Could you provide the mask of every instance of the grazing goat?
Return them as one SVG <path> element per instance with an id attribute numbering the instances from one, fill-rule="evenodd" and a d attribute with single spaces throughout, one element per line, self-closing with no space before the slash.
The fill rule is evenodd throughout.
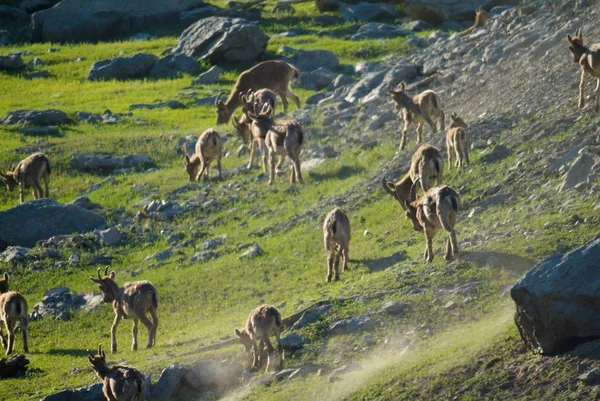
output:
<path id="1" fill-rule="evenodd" d="M 98 347 L 98 354 L 96 355 L 89 351 L 88 359 L 97 375 L 102 380 L 103 386 L 103 392 L 107 401 L 144 401 L 145 389 L 145 378 L 141 372 L 134 368 L 120 365 L 109 368 L 106 362 L 106 355 L 100 344 Z"/>
<path id="2" fill-rule="evenodd" d="M 473 32 L 477 28 L 484 27 L 489 19 L 489 14 L 481 7 L 476 7 L 475 12 L 475 21 L 473 25 L 467 29 L 458 33 L 461 36 L 465 36 Z"/>
<path id="3" fill-rule="evenodd" d="M 464 164 L 468 165 L 470 164 L 468 152 L 468 142 L 467 125 L 456 113 L 452 113 L 451 116 L 452 122 L 446 138 L 446 144 L 449 168 L 451 168 L 453 164 L 453 157 L 456 157 L 456 167 L 458 168 Z"/>
<path id="4" fill-rule="evenodd" d="M 426 192 L 421 198 L 416 199 L 417 182 L 415 182 L 411 189 L 410 201 L 405 201 L 406 216 L 411 220 L 413 227 L 415 231 L 424 231 L 426 239 L 426 248 L 424 254 L 425 261 L 431 262 L 433 259 L 432 240 L 436 233 L 442 228 L 448 232 L 445 259 L 450 260 L 454 258 L 459 252 L 454 228 L 458 211 L 460 199 L 458 193 L 452 188 L 445 185 L 432 188 Z"/>
<path id="5" fill-rule="evenodd" d="M 284 357 L 283 347 L 280 341 L 280 336 L 283 328 L 281 316 L 278 310 L 274 307 L 270 305 L 262 305 L 251 311 L 244 329 L 235 329 L 235 332 L 239 338 L 239 342 L 244 345 L 246 351 L 253 350 L 253 368 L 258 369 L 262 364 L 262 354 L 265 343 L 267 347 L 268 359 L 266 370 L 273 366 L 271 356 L 274 351 L 274 349 L 269 338 L 271 334 L 275 335 L 278 348 L 279 360 L 278 365 L 278 369 L 282 369 Z M 261 340 L 257 348 L 256 340 Z"/>
<path id="6" fill-rule="evenodd" d="M 339 280 L 339 268 L 340 256 L 343 256 L 342 272 L 347 269 L 349 247 L 350 237 L 350 223 L 346 214 L 339 208 L 335 208 L 326 216 L 323 224 L 324 242 L 325 249 L 327 253 L 327 259 L 328 269 L 326 278 L 326 282 L 330 282 L 334 273 L 335 281 Z"/>
<path id="7" fill-rule="evenodd" d="M 248 112 L 248 115 L 252 121 L 252 133 L 253 137 L 257 137 L 264 138 L 269 155 L 269 185 L 272 185 L 275 174 L 275 155 L 283 156 L 287 155 L 291 160 L 290 179 L 291 183 L 303 183 L 300 167 L 300 162 L 299 157 L 303 146 L 304 138 L 304 133 L 300 124 L 294 120 L 286 120 L 274 121 L 271 106 L 267 107 L 257 115 Z"/>
<path id="8" fill-rule="evenodd" d="M 404 209 L 405 207 L 405 202 L 410 200 L 411 192 L 414 183 L 419 182 L 425 193 L 430 187 L 430 181 L 437 180 L 437 186 L 441 185 L 443 176 L 443 159 L 438 148 L 426 144 L 420 146 L 413 155 L 409 172 L 402 178 L 396 182 L 387 181 L 382 177 L 382 183 L 384 190 L 395 198 Z"/>
<path id="9" fill-rule="evenodd" d="M 45 197 L 49 197 L 48 185 L 50 173 L 50 164 L 49 159 L 44 153 L 35 153 L 20 161 L 12 172 L 0 173 L 0 177 L 7 187 L 8 191 L 12 191 L 18 184 L 20 191 L 20 203 L 24 203 L 24 191 L 29 188 L 33 188 L 33 195 L 34 199 L 39 199 Z M 43 179 L 45 186 L 45 190 L 43 191 L 39 181 Z"/>
<path id="10" fill-rule="evenodd" d="M 276 94 L 272 91 L 268 89 L 262 89 L 249 94 L 248 102 L 253 106 L 253 110 L 249 110 L 255 114 L 259 113 L 266 106 L 264 105 L 270 106 L 272 111 L 274 112 L 277 104 L 277 99 Z"/>
<path id="11" fill-rule="evenodd" d="M 98 270 L 98 278 L 89 277 L 91 281 L 98 284 L 104 298 L 104 302 L 112 302 L 115 317 L 111 329 L 111 353 L 117 353 L 116 330 L 121 318 L 129 319 L 133 319 L 133 326 L 132 333 L 133 339 L 132 350 L 137 350 L 138 319 L 148 328 L 148 343 L 147 347 L 150 348 L 155 345 L 158 322 L 157 312 L 158 304 L 158 295 L 154 286 L 148 281 L 138 281 L 130 283 L 126 283 L 120 288 L 114 280 L 115 276 L 114 270 L 108 276 L 108 265 L 104 272 L 104 277 L 100 276 L 100 267 Z M 152 323 L 146 314 L 148 311 L 152 317 Z"/>
<path id="12" fill-rule="evenodd" d="M 195 152 L 191 157 L 185 152 L 185 168 L 191 182 L 200 180 L 200 177 L 204 176 L 204 181 L 208 180 L 210 164 L 216 159 L 217 160 L 218 174 L 219 181 L 222 179 L 221 165 L 222 147 L 222 142 L 220 136 L 213 128 L 205 130 L 196 143 L 195 148 Z"/>
<path id="13" fill-rule="evenodd" d="M 240 100 L 239 93 L 245 93 L 249 90 L 256 91 L 263 89 L 269 89 L 278 94 L 281 98 L 284 110 L 287 113 L 288 103 L 287 98 L 288 96 L 294 101 L 298 108 L 301 108 L 300 100 L 291 90 L 289 86 L 291 79 L 299 79 L 299 72 L 295 67 L 288 63 L 276 60 L 271 60 L 262 62 L 240 74 L 229 96 L 225 102 L 220 100 L 222 93 L 219 94 L 215 102 L 217 109 L 217 124 L 226 124 L 235 110 L 240 106 Z"/>
<path id="14" fill-rule="evenodd" d="M 9 291 L 9 286 L 8 281 L 9 277 L 7 273 L 4 273 L 3 277 L 0 281 L 0 341 L 5 349 L 7 355 L 12 353 L 14 346 L 14 330 L 17 322 L 19 322 L 22 336 L 23 346 L 23 352 L 28 353 L 27 321 L 28 321 L 27 303 L 24 297 L 16 291 Z M 2 328 L 2 321 L 6 327 L 8 340 L 4 336 Z"/>
<path id="15" fill-rule="evenodd" d="M 433 133 L 435 133 L 437 129 L 432 119 L 438 119 L 440 122 L 440 130 L 444 131 L 445 128 L 444 123 L 445 117 L 440 96 L 435 92 L 431 90 L 427 90 L 411 98 L 405 93 L 406 85 L 404 81 L 395 89 L 388 88 L 388 92 L 391 96 L 397 110 L 401 110 L 404 121 L 404 126 L 402 132 L 402 138 L 400 146 L 400 150 L 404 150 L 406 143 L 406 137 L 409 127 L 413 122 L 417 124 L 417 143 L 422 143 L 422 133 L 425 122 L 430 126 Z"/>
<path id="16" fill-rule="evenodd" d="M 583 37 L 582 30 L 579 28 L 574 36 L 567 34 L 567 39 L 569 43 L 569 49 L 573 55 L 573 61 L 581 66 L 581 76 L 579 88 L 579 102 L 578 107 L 583 108 L 585 103 L 584 98 L 584 90 L 588 74 L 597 80 L 596 85 L 596 104 L 593 111 L 597 112 L 600 111 L 600 43 L 593 44 L 589 46 L 585 46 L 583 43 Z"/>

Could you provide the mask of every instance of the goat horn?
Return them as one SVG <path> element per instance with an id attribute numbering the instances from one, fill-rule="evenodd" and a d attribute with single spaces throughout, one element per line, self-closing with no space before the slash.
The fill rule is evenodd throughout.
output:
<path id="1" fill-rule="evenodd" d="M 101 268 L 98 268 L 97 271 L 98 279 L 100 280 L 102 279 L 101 275 L 100 271 L 101 273 Z"/>
<path id="2" fill-rule="evenodd" d="M 101 355 L 102 353 L 102 346 L 103 345 L 99 344 L 98 349 L 98 355 Z"/>
<path id="3" fill-rule="evenodd" d="M 108 275 L 108 270 L 110 266 L 107 265 L 105 268 L 104 273 L 105 276 Z"/>
<path id="4" fill-rule="evenodd" d="M 410 197 L 412 203 L 413 202 L 416 200 L 417 186 L 417 185 L 421 179 L 420 177 L 418 178 L 417 178 L 411 187 L 410 193 Z"/>
<path id="5" fill-rule="evenodd" d="M 217 97 L 215 101 L 215 105 L 216 107 L 219 103 L 219 101 L 221 97 L 225 92 L 220 92 Z"/>

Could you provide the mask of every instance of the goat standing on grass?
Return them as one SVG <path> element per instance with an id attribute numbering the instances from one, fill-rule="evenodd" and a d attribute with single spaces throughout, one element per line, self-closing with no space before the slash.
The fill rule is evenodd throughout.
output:
<path id="1" fill-rule="evenodd" d="M 269 156 L 269 180 L 268 184 L 272 185 L 275 174 L 275 155 L 283 156 L 287 155 L 291 160 L 290 179 L 290 183 L 303 183 L 300 167 L 300 162 L 299 158 L 304 142 L 304 133 L 300 124 L 294 120 L 286 120 L 274 121 L 271 107 L 267 107 L 257 115 L 248 112 L 248 115 L 252 121 L 252 135 L 255 137 L 264 138 Z"/>
<path id="2" fill-rule="evenodd" d="M 213 129 L 207 129 L 199 138 L 195 146 L 195 153 L 190 157 L 186 152 L 185 157 L 185 168 L 191 182 L 200 180 L 200 179 L 204 174 L 204 181 L 208 180 L 210 164 L 216 159 L 217 160 L 218 174 L 219 181 L 222 179 L 221 165 L 222 147 L 222 141 L 218 133 Z"/>
<path id="3" fill-rule="evenodd" d="M 394 197 L 400 204 L 405 209 L 405 202 L 410 200 L 413 184 L 419 182 L 425 193 L 430 187 L 430 182 L 437 180 L 437 186 L 441 185 L 444 171 L 443 159 L 438 148 L 426 144 L 420 146 L 412 156 L 410 170 L 405 176 L 396 182 L 387 181 L 382 177 L 382 185 L 385 191 Z"/>
<path id="4" fill-rule="evenodd" d="M 446 145 L 449 168 L 452 168 L 453 162 L 453 157 L 456 157 L 456 167 L 458 168 L 464 164 L 468 165 L 470 164 L 468 152 L 468 140 L 467 125 L 456 113 L 452 113 L 451 116 L 452 122 L 446 138 Z"/>
<path id="5" fill-rule="evenodd" d="M 388 89 L 388 92 L 391 96 L 397 110 L 401 110 L 404 121 L 404 126 L 402 132 L 402 138 L 400 146 L 400 150 L 404 150 L 406 143 L 406 137 L 409 127 L 413 122 L 417 124 L 417 143 L 422 143 L 422 133 L 424 124 L 427 123 L 431 128 L 433 134 L 437 131 L 436 124 L 432 121 L 435 119 L 440 121 L 440 130 L 444 131 L 445 127 L 444 123 L 445 117 L 442 107 L 442 102 L 440 96 L 435 92 L 431 90 L 427 90 L 413 97 L 408 96 L 405 92 L 406 86 L 405 82 L 402 82 L 397 89 Z"/>
<path id="6" fill-rule="evenodd" d="M 594 44 L 586 47 L 583 43 L 583 37 L 582 30 L 579 28 L 574 36 L 567 34 L 567 39 L 569 43 L 569 49 L 573 55 L 573 61 L 581 66 L 581 76 L 579 88 L 579 108 L 583 108 L 585 103 L 584 98 L 584 90 L 588 74 L 597 80 L 596 87 L 596 104 L 594 107 L 594 111 L 596 112 L 600 111 L 600 43 Z"/>
<path id="7" fill-rule="evenodd" d="M 45 197 L 49 197 L 48 185 L 50 173 L 50 164 L 49 159 L 45 154 L 37 152 L 20 161 L 12 172 L 0 173 L 0 177 L 7 187 L 8 191 L 12 191 L 18 184 L 20 191 L 20 203 L 24 202 L 24 190 L 32 187 L 34 199 L 39 199 Z M 39 181 L 43 179 L 45 186 L 45 190 L 43 191 Z"/>
<path id="8" fill-rule="evenodd" d="M 104 277 L 100 276 L 100 268 L 97 270 L 98 278 L 89 277 L 91 281 L 98 284 L 104 298 L 104 302 L 112 302 L 115 317 L 111 329 L 111 353 L 117 353 L 116 330 L 121 318 L 132 319 L 133 323 L 132 335 L 133 337 L 132 350 L 137 350 L 138 344 L 137 340 L 138 328 L 138 320 L 148 328 L 148 343 L 147 347 L 150 348 L 155 345 L 158 322 L 157 312 L 158 304 L 158 296 L 155 287 L 148 281 L 138 281 L 130 283 L 125 283 L 123 287 L 119 287 L 114 280 L 115 276 L 114 270 L 108 276 L 108 265 L 104 272 Z M 152 321 L 145 315 L 149 312 L 152 317 Z"/>
<path id="9" fill-rule="evenodd" d="M 346 214 L 339 208 L 334 208 L 326 217 L 323 224 L 324 240 L 324 244 L 327 255 L 327 260 L 328 268 L 326 282 L 330 283 L 333 275 L 336 281 L 339 280 L 339 268 L 340 256 L 343 256 L 342 272 L 347 269 L 349 247 L 350 237 L 350 223 Z"/>
<path id="10" fill-rule="evenodd" d="M 452 188 L 448 186 L 441 186 L 435 187 L 429 190 L 420 198 L 416 200 L 416 194 L 417 186 L 415 182 L 411 189 L 410 201 L 405 201 L 406 216 L 411 220 L 413 227 L 415 231 L 424 231 L 426 239 L 426 248 L 424 254 L 425 261 L 431 262 L 433 259 L 432 240 L 436 233 L 442 228 L 448 232 L 445 259 L 452 260 L 458 253 L 458 248 L 456 236 L 454 228 L 459 207 L 460 198 L 457 192 Z"/>
<path id="11" fill-rule="evenodd" d="M 144 401 L 145 389 L 145 378 L 141 372 L 134 368 L 120 365 L 109 368 L 106 362 L 106 355 L 100 344 L 98 347 L 98 354 L 94 355 L 89 351 L 88 359 L 97 375 L 102 380 L 103 386 L 103 392 L 107 401 Z"/>
<path id="12" fill-rule="evenodd" d="M 17 322 L 19 322 L 22 336 L 23 346 L 23 352 L 28 353 L 28 348 L 27 325 L 28 316 L 27 311 L 27 303 L 24 297 L 16 291 L 9 291 L 8 281 L 9 277 L 5 272 L 0 282 L 0 340 L 3 346 L 6 350 L 7 355 L 12 353 L 14 345 L 14 330 Z M 2 329 L 2 321 L 6 327 L 8 340 L 4 336 Z"/>
<path id="13" fill-rule="evenodd" d="M 282 104 L 285 112 L 287 112 L 288 106 L 287 96 L 289 96 L 295 103 L 298 109 L 301 107 L 300 100 L 291 90 L 289 86 L 292 79 L 299 79 L 299 72 L 295 67 L 288 63 L 276 60 L 268 60 L 260 63 L 240 74 L 229 96 L 225 102 L 220 100 L 222 93 L 216 98 L 215 105 L 217 108 L 217 124 L 226 124 L 229 120 L 233 113 L 240 105 L 239 93 L 245 93 L 249 90 L 256 91 L 263 89 L 269 89 L 278 94 L 281 98 Z"/>
<path id="14" fill-rule="evenodd" d="M 274 307 L 270 305 L 262 305 L 251 311 L 244 329 L 235 329 L 235 333 L 239 338 L 239 342 L 244 345 L 246 351 L 253 350 L 253 368 L 257 369 L 263 364 L 262 359 L 262 354 L 265 343 L 267 347 L 268 357 L 268 361 L 266 369 L 268 371 L 269 367 L 273 366 L 271 354 L 275 351 L 268 336 L 275 334 L 278 349 L 279 360 L 278 365 L 278 369 L 282 369 L 284 357 L 283 347 L 280 341 L 280 336 L 283 328 L 281 316 L 278 310 Z M 260 340 L 258 348 L 256 342 Z"/>
<path id="15" fill-rule="evenodd" d="M 480 28 L 485 26 L 485 25 L 489 19 L 489 14 L 481 7 L 476 7 L 475 12 L 475 21 L 473 25 L 467 29 L 458 33 L 461 36 L 465 36 L 473 32 L 476 28 Z"/>

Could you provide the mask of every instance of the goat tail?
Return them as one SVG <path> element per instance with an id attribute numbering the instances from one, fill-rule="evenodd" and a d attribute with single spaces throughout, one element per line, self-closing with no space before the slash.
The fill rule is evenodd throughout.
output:
<path id="1" fill-rule="evenodd" d="M 51 166 L 49 160 L 46 160 L 46 171 L 48 176 L 50 176 L 51 172 Z"/>
<path id="2" fill-rule="evenodd" d="M 436 212 L 440 221 L 440 223 L 443 229 L 448 232 L 452 232 L 454 229 L 453 225 L 450 221 L 450 215 L 451 211 L 457 212 L 458 208 L 459 200 L 457 196 L 446 196 L 441 199 L 437 204 Z"/>
<path id="3" fill-rule="evenodd" d="M 136 378 L 137 389 L 137 393 L 136 398 L 141 401 L 143 401 L 144 393 L 144 382 L 143 378 L 139 377 Z"/>
<path id="4" fill-rule="evenodd" d="M 156 309 L 158 308 L 158 302 L 157 295 L 156 291 L 153 290 L 151 293 L 151 298 L 152 304 L 155 310 Z"/>
<path id="5" fill-rule="evenodd" d="M 304 139 L 304 134 L 303 130 L 301 126 L 299 126 L 298 133 L 298 143 L 299 145 L 303 145 Z"/>
<path id="6" fill-rule="evenodd" d="M 292 79 L 296 79 L 296 80 L 300 78 L 300 71 L 295 67 L 290 64 L 290 66 L 292 70 Z"/>

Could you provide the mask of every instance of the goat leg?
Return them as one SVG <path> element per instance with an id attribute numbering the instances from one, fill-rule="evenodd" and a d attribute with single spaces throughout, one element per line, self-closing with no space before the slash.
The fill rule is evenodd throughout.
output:
<path id="1" fill-rule="evenodd" d="M 600 79 L 597 79 L 596 92 L 596 104 L 594 108 L 595 113 L 600 111 Z"/>
<path id="2" fill-rule="evenodd" d="M 583 108 L 585 104 L 584 95 L 584 91 L 587 75 L 585 71 L 582 66 L 581 72 L 581 76 L 579 88 L 579 102 L 578 106 L 579 108 Z"/>
<path id="3" fill-rule="evenodd" d="M 138 337 L 138 319 L 133 319 L 132 334 L 132 351 L 136 351 L 138 348 L 137 335 Z"/>

